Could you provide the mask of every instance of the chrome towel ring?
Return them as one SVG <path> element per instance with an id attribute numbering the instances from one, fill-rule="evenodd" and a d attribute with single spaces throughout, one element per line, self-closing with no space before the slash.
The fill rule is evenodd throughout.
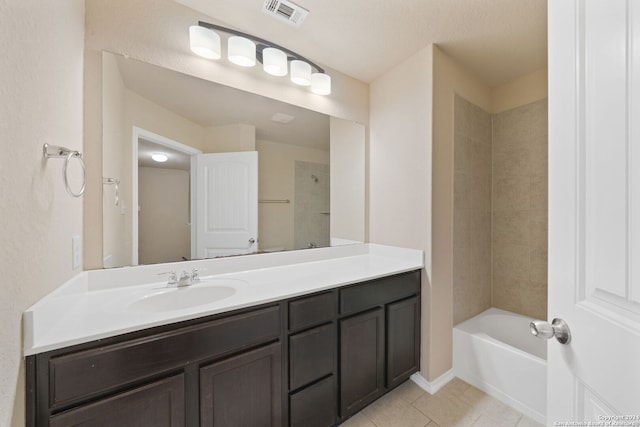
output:
<path id="1" fill-rule="evenodd" d="M 86 169 L 82 157 L 82 153 L 63 147 L 50 145 L 46 143 L 43 146 L 43 155 L 45 159 L 54 158 L 63 158 L 65 159 L 63 167 L 63 178 L 66 190 L 72 196 L 77 198 L 82 196 L 85 190 L 86 182 Z M 68 164 L 72 158 L 76 158 L 80 163 L 82 170 L 82 186 L 78 192 L 74 192 L 69 183 L 68 174 Z"/>

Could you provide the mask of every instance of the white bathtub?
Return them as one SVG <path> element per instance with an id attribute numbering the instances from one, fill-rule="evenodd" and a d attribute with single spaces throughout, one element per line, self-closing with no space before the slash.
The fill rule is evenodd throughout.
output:
<path id="1" fill-rule="evenodd" d="M 531 335 L 529 329 L 531 318 L 495 308 L 492 308 L 455 326 L 453 330 L 453 373 L 459 378 L 473 385 L 544 425 L 546 410 L 546 342 Z"/>

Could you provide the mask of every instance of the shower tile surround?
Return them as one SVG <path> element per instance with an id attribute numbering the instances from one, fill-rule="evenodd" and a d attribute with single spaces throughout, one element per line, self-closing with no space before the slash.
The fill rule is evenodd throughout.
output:
<path id="1" fill-rule="evenodd" d="M 330 179 L 329 165 L 302 161 L 295 161 L 295 167 L 294 214 L 294 249 L 304 249 L 314 245 L 318 247 L 329 247 L 329 218 L 330 202 L 329 185 Z"/>
<path id="2" fill-rule="evenodd" d="M 547 301 L 547 103 L 546 99 L 492 115 L 456 95 L 454 124 L 454 325 L 492 306 L 537 318 L 546 318 Z"/>
<path id="3" fill-rule="evenodd" d="M 454 106 L 454 193 L 453 273 L 454 325 L 491 307 L 491 234 L 492 146 L 491 115 L 456 95 Z"/>

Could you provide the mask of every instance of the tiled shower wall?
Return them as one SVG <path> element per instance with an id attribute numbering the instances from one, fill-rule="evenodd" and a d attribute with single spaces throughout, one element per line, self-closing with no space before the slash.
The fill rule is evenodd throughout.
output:
<path id="1" fill-rule="evenodd" d="M 492 305 L 498 308 L 546 320 L 547 301 L 547 99 L 533 103 L 493 115 L 493 183 L 492 250 L 493 254 Z"/>
<path id="2" fill-rule="evenodd" d="M 547 101 L 543 100 L 497 114 L 492 115 L 456 95 L 454 117 L 454 263 L 453 267 L 454 313 L 454 324 L 478 314 L 491 306 L 542 319 L 546 318 L 547 278 Z"/>
<path id="3" fill-rule="evenodd" d="M 457 95 L 454 101 L 454 195 L 453 271 L 454 325 L 491 307 L 491 208 L 492 162 L 491 115 Z"/>
<path id="4" fill-rule="evenodd" d="M 301 249 L 312 247 L 324 247 L 329 246 L 329 230 L 330 220 L 329 216 L 330 204 L 330 194 L 329 190 L 330 176 L 329 165 L 302 161 L 295 161 L 294 194 L 294 249 Z"/>

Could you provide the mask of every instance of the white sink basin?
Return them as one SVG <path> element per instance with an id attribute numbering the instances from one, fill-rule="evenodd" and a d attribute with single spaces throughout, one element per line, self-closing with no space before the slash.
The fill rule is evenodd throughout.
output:
<path id="1" fill-rule="evenodd" d="M 184 287 L 170 288 L 166 288 L 147 294 L 128 305 L 127 309 L 132 311 L 145 312 L 161 312 L 186 309 L 212 303 L 233 296 L 236 292 L 236 288 L 232 286 L 217 283 L 215 284 L 196 284 Z"/>

